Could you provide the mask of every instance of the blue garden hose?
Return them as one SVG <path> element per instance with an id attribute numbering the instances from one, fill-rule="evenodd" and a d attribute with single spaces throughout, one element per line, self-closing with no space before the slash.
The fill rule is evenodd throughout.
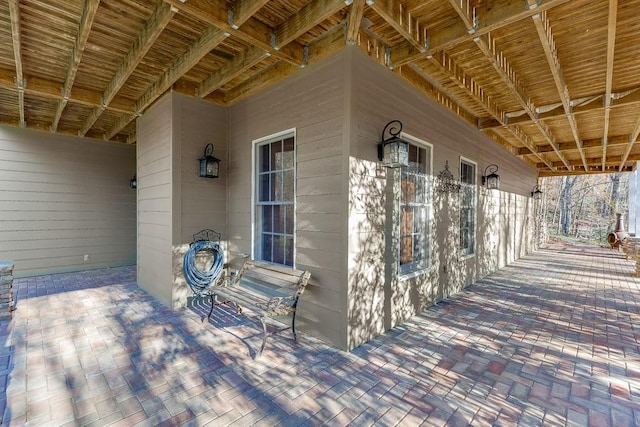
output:
<path id="1" fill-rule="evenodd" d="M 224 263 L 224 258 L 223 253 L 218 243 L 206 240 L 200 240 L 193 243 L 185 254 L 184 259 L 183 266 L 185 278 L 187 283 L 195 294 L 201 296 L 220 276 L 222 272 Z M 205 271 L 200 270 L 196 265 L 196 254 L 203 250 L 211 250 L 213 253 L 213 262 L 210 268 Z"/>

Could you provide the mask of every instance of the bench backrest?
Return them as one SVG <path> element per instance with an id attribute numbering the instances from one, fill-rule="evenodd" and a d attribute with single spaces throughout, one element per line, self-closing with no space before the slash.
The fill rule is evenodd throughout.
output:
<path id="1" fill-rule="evenodd" d="M 296 300 L 304 292 L 310 277 L 310 272 L 283 267 L 259 261 L 247 259 L 244 263 L 234 280 L 236 283 L 242 280 L 250 282 L 255 286 L 262 287 L 265 293 L 275 292 L 277 294 L 283 291 L 287 294 L 296 296 Z"/>

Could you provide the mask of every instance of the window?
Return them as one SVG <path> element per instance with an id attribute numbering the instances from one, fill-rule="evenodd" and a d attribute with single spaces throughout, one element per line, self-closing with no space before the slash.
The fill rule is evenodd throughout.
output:
<path id="1" fill-rule="evenodd" d="M 411 142 L 409 146 L 409 166 L 401 168 L 401 183 L 399 221 L 400 246 L 399 251 L 399 270 L 402 275 L 426 269 L 430 264 L 430 256 L 429 245 L 430 241 L 431 195 L 431 186 L 429 178 L 431 171 L 431 147 L 426 144 L 403 135 L 403 138 Z"/>
<path id="2" fill-rule="evenodd" d="M 256 226 L 255 241 L 255 257 L 260 260 L 287 266 L 294 266 L 294 242 L 295 234 L 294 223 L 295 181 L 295 139 L 293 133 L 289 132 L 281 137 L 276 137 L 256 143 L 256 180 L 255 203 Z"/>
<path id="3" fill-rule="evenodd" d="M 460 180 L 461 184 L 460 203 L 460 247 L 463 256 L 473 255 L 475 251 L 476 206 L 476 165 L 474 162 L 461 158 L 460 163 Z"/>

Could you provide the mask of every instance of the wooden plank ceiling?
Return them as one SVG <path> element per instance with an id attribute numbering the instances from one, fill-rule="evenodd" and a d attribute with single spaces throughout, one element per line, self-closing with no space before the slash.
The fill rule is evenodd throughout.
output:
<path id="1" fill-rule="evenodd" d="M 416 90 L 434 99 L 527 162 L 537 167 L 541 176 L 630 171 L 640 158 L 640 83 L 640 0 L 199 0 L 0 0 L 0 124 L 135 144 L 135 119 L 166 91 L 173 90 L 217 104 L 230 105 L 349 45 L 356 45 L 382 65 L 410 82 Z"/>

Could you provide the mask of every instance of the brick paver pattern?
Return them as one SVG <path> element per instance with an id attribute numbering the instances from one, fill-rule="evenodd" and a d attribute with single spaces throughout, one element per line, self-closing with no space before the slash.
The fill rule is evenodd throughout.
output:
<path id="1" fill-rule="evenodd" d="M 262 338 L 259 325 L 225 308 L 217 308 L 211 321 L 201 321 L 209 309 L 199 306 L 172 312 L 135 285 L 135 266 L 19 279 L 14 284 L 18 305 L 13 320 L 0 323 L 3 345 L 0 349 L 0 408 L 4 425 L 239 425 L 372 425 L 531 426 L 540 425 L 611 426 L 640 425 L 640 288 L 634 265 L 618 252 L 590 246 L 547 247 L 521 259 L 348 354 L 302 333 L 299 345 L 286 333 L 271 338 L 262 358 L 253 360 Z"/>

